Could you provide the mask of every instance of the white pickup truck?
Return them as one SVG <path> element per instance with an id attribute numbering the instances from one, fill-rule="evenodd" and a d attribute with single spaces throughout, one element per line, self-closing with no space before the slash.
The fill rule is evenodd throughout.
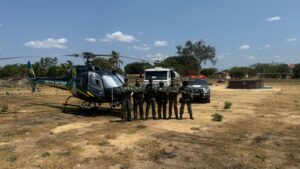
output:
<path id="1" fill-rule="evenodd" d="M 160 81 L 162 81 L 164 82 L 164 86 L 169 86 L 171 84 L 171 80 L 173 79 L 176 80 L 180 80 L 180 76 L 176 71 L 172 69 L 159 67 L 154 67 L 156 68 L 147 69 L 145 70 L 144 81 L 144 85 L 148 84 L 149 82 L 149 80 L 150 76 L 153 80 L 153 84 L 157 85 Z"/>

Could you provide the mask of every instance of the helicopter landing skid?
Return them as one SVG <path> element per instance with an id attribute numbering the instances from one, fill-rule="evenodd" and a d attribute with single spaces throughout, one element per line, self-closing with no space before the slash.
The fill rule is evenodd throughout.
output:
<path id="1" fill-rule="evenodd" d="M 69 96 L 66 100 L 66 102 L 62 105 L 64 105 L 64 109 L 63 112 L 66 112 L 67 106 L 71 106 L 80 108 L 81 110 L 85 108 L 87 109 L 90 108 L 97 108 L 97 103 L 93 102 L 86 102 L 86 101 L 84 102 L 80 105 L 69 104 L 68 102 L 70 98 L 71 99 L 72 97 L 76 98 L 73 96 Z"/>
<path id="2" fill-rule="evenodd" d="M 64 105 L 64 109 L 63 112 L 66 112 L 67 106 L 73 106 L 81 108 L 80 106 L 76 105 L 68 104 L 69 99 L 70 99 L 75 96 L 69 96 L 66 100 L 66 102 L 62 105 Z"/>

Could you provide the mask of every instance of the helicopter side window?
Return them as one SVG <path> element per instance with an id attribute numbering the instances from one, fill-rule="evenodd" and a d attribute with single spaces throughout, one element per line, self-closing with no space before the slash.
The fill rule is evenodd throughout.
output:
<path id="1" fill-rule="evenodd" d="M 93 86 L 98 88 L 102 88 L 102 84 L 100 80 L 101 78 L 99 74 L 92 72 L 89 74 L 89 83 Z"/>
<path id="2" fill-rule="evenodd" d="M 97 78 L 95 81 L 97 86 L 101 85 L 100 84 L 100 82 Z"/>

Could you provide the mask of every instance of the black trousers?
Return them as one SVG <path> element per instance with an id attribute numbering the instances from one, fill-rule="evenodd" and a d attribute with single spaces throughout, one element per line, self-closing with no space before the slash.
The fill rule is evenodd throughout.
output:
<path id="1" fill-rule="evenodd" d="M 143 99 L 141 98 L 134 98 L 133 101 L 133 105 L 134 119 L 137 119 L 138 113 L 139 110 L 140 118 L 141 119 L 145 118 L 144 117 L 143 104 Z"/>
<path id="2" fill-rule="evenodd" d="M 125 120 L 127 119 L 128 121 L 131 120 L 131 100 L 129 99 L 124 99 L 122 102 L 122 109 L 121 107 L 122 111 L 122 119 Z"/>
<path id="3" fill-rule="evenodd" d="M 170 96 L 169 99 L 169 118 L 173 117 L 172 116 L 172 110 L 174 107 L 175 117 L 178 118 L 178 113 L 177 100 L 177 96 Z"/>
<path id="4" fill-rule="evenodd" d="M 184 112 L 184 106 L 187 105 L 189 116 L 190 114 L 190 118 L 194 117 L 193 116 L 192 113 L 191 102 L 190 101 L 186 102 L 182 101 L 180 107 L 180 117 L 181 119 Z"/>
<path id="5" fill-rule="evenodd" d="M 161 109 L 163 109 L 163 113 L 163 118 L 166 119 L 166 109 L 167 101 L 165 100 L 159 100 L 157 101 L 158 109 L 158 118 L 161 119 L 162 117 L 161 111 L 162 111 Z"/>
<path id="6" fill-rule="evenodd" d="M 154 119 L 156 115 L 155 106 L 155 99 L 153 98 L 149 98 L 151 99 L 147 99 L 146 102 L 147 102 L 146 107 L 146 119 L 148 119 L 150 106 L 151 106 L 152 110 L 152 116 Z"/>

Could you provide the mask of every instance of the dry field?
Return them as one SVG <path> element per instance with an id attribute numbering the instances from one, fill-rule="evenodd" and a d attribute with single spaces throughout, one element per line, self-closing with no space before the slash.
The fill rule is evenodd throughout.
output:
<path id="1" fill-rule="evenodd" d="M 185 119 L 180 121 L 174 119 L 170 120 L 160 120 L 138 121 L 121 123 L 119 111 L 110 111 L 106 109 L 79 111 L 75 109 L 69 109 L 68 113 L 62 113 L 62 104 L 69 93 L 51 88 L 44 87 L 39 89 L 37 93 L 31 94 L 29 88 L 0 88 L 0 108 L 8 104 L 8 111 L 0 113 L 0 168 L 52 169 L 108 168 L 211 168 L 300 168 L 300 82 L 277 82 L 267 84 L 275 88 L 267 90 L 237 90 L 225 89 L 224 85 L 217 86 L 213 84 L 212 91 L 212 102 L 208 104 L 193 104 L 193 109 L 195 120 L 189 120 L 186 111 L 184 115 Z M 210 120 L 213 113 L 223 114 L 224 118 L 222 122 L 217 122 Z M 225 100 L 233 103 L 231 109 L 223 110 Z"/>

